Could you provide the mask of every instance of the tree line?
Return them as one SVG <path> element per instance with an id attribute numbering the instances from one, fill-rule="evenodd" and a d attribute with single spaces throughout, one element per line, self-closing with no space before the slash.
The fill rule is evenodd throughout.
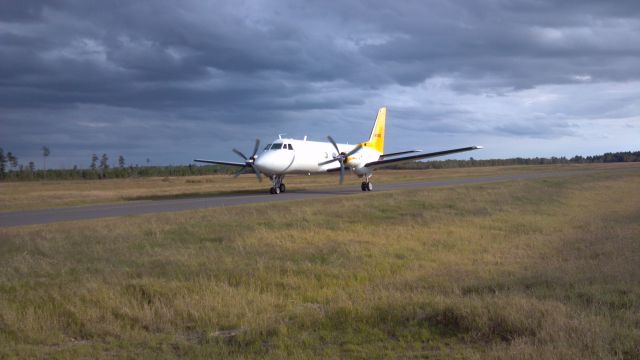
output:
<path id="1" fill-rule="evenodd" d="M 522 157 L 503 159 L 495 159 L 477 160 L 472 157 L 467 160 L 436 160 L 425 162 L 411 162 L 394 165 L 387 167 L 390 169 L 438 169 L 453 168 L 476 167 L 501 166 L 518 165 L 539 165 L 562 164 L 577 164 L 600 163 L 631 162 L 640 162 L 640 151 L 631 152 L 631 151 L 624 152 L 606 153 L 601 155 L 589 156 L 581 156 L 577 155 L 571 158 L 563 157 L 557 157 L 543 158 L 539 157 L 531 158 L 520 158 Z"/>
<path id="2" fill-rule="evenodd" d="M 90 158 L 90 164 L 88 168 L 80 168 L 76 166 L 70 169 L 47 169 L 46 160 L 51 153 L 48 147 L 42 146 L 43 164 L 42 169 L 37 169 L 35 164 L 32 160 L 27 164 L 20 163 L 16 155 L 10 151 L 5 154 L 4 150 L 0 147 L 0 180 L 13 181 L 46 180 L 101 179 L 113 178 L 187 176 L 221 174 L 233 174 L 237 169 L 228 166 L 218 165 L 211 165 L 197 166 L 192 164 L 186 165 L 150 166 L 150 160 L 146 159 L 146 166 L 132 165 L 127 165 L 123 155 L 119 155 L 117 159 L 117 166 L 110 166 L 108 154 L 104 153 L 100 156 L 92 154 Z M 640 151 L 607 153 L 593 156 L 575 156 L 571 158 L 562 157 L 540 158 L 517 158 L 477 160 L 472 157 L 466 160 L 436 160 L 425 162 L 409 162 L 389 166 L 388 169 L 436 169 L 476 167 L 520 165 L 572 164 L 593 163 L 632 162 L 640 162 Z"/>
<path id="3" fill-rule="evenodd" d="M 43 180 L 105 179 L 110 178 L 149 177 L 158 176 L 162 177 L 173 176 L 224 174 L 233 173 L 235 169 L 225 166 L 196 166 L 192 164 L 173 166 L 149 166 L 150 159 L 146 159 L 146 166 L 127 164 L 123 155 L 119 155 L 117 159 L 117 166 L 110 166 L 109 157 L 105 152 L 100 156 L 92 153 L 88 168 L 81 168 L 76 165 L 69 169 L 46 169 L 46 159 L 51 153 L 49 148 L 45 146 L 42 150 L 43 158 L 43 165 L 41 169 L 37 168 L 35 163 L 31 161 L 26 165 L 19 162 L 17 156 L 10 151 L 5 154 L 4 150 L 0 146 L 0 180 L 14 181 Z"/>

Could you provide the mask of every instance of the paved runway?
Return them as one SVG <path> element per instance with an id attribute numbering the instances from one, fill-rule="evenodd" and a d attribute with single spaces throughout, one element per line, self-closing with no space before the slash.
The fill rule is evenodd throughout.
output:
<path id="1" fill-rule="evenodd" d="M 95 205 L 0 213 L 0 227 L 18 226 L 78 220 L 146 214 L 153 213 L 170 212 L 260 203 L 321 198 L 362 194 L 359 186 L 345 186 L 332 189 L 327 189 L 291 191 L 277 195 L 263 193 L 219 196 L 165 200 L 150 200 L 104 205 Z M 603 171 L 601 170 L 585 170 L 583 171 L 569 171 L 530 173 L 511 175 L 471 178 L 465 178 L 423 182 L 411 182 L 388 184 L 375 184 L 374 192 L 394 190 L 406 190 L 469 184 L 479 184 L 503 181 L 536 179 L 563 176 L 577 176 Z M 618 172 L 622 170 L 607 170 Z"/>

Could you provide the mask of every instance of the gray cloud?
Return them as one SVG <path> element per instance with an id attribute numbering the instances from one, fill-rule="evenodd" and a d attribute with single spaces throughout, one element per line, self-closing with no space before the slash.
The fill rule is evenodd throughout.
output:
<path id="1" fill-rule="evenodd" d="M 165 1 L 143 2 L 115 1 L 0 1 L 0 145 L 27 158 L 35 157 L 41 144 L 48 143 L 61 164 L 82 163 L 89 152 L 125 152 L 139 161 L 150 153 L 161 162 L 186 162 L 195 156 L 226 154 L 229 148 L 258 136 L 268 138 L 282 131 L 298 137 L 307 134 L 319 138 L 332 132 L 352 142 L 365 135 L 378 105 L 391 106 L 390 144 L 419 146 L 431 137 L 462 145 L 500 138 L 517 138 L 524 142 L 544 138 L 567 142 L 566 153 L 573 151 L 567 138 L 584 138 L 602 124 L 590 120 L 611 118 L 607 129 L 629 126 L 638 116 L 637 95 L 632 85 L 640 81 L 640 4 L 636 1 L 487 1 L 405 1 L 397 3 L 378 1 L 331 2 L 317 1 L 235 2 Z M 535 145 L 514 154 L 535 156 Z M 593 151 L 608 150 L 612 142 L 602 141 Z"/>

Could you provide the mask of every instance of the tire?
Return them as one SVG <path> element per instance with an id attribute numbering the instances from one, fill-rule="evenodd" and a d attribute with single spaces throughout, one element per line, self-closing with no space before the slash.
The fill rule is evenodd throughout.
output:
<path id="1" fill-rule="evenodd" d="M 286 191 L 286 187 L 285 184 L 281 183 L 283 184 L 280 184 L 279 189 L 280 193 L 284 193 Z"/>
<path id="2" fill-rule="evenodd" d="M 270 193 L 273 194 L 275 194 L 275 188 L 273 187 L 270 188 Z"/>
<path id="3" fill-rule="evenodd" d="M 364 181 L 361 185 L 361 190 L 363 191 L 367 191 L 367 186 L 365 182 Z"/>
<path id="4" fill-rule="evenodd" d="M 274 194 L 280 194 L 280 188 L 278 187 L 274 187 Z"/>
<path id="5" fill-rule="evenodd" d="M 366 190 L 369 191 L 373 191 L 373 185 L 370 181 L 368 184 L 367 182 L 367 186 Z"/>

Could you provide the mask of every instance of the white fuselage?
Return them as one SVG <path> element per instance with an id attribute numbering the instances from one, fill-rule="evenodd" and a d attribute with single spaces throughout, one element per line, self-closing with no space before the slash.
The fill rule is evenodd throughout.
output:
<path id="1" fill-rule="evenodd" d="M 254 164 L 261 172 L 270 175 L 281 175 L 295 173 L 320 173 L 339 168 L 339 162 L 335 161 L 324 165 L 318 164 L 334 158 L 339 154 L 330 142 L 323 142 L 289 139 L 277 139 L 257 155 Z M 363 165 L 367 163 L 378 160 L 381 154 L 374 149 L 363 147 L 345 161 L 345 166 L 350 168 L 360 176 L 371 172 Z M 354 149 L 357 145 L 345 144 L 337 144 L 340 153 L 347 153 Z"/>

